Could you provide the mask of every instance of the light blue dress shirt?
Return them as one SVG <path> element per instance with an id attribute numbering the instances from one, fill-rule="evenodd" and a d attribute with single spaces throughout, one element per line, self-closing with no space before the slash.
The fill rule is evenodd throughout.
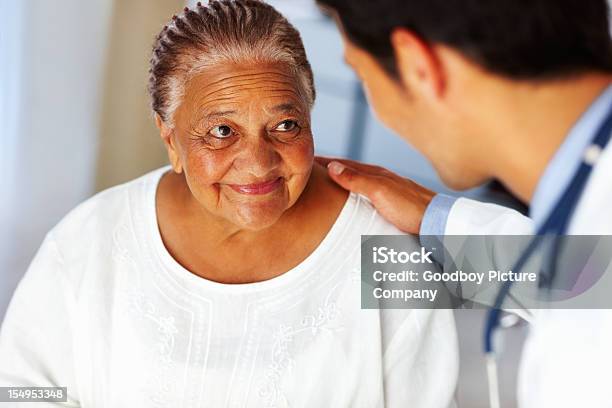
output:
<path id="1" fill-rule="evenodd" d="M 536 187 L 530 206 L 530 216 L 533 220 L 537 228 L 543 223 L 555 204 L 563 193 L 581 164 L 584 153 L 612 105 L 612 85 L 609 85 L 581 116 L 571 129 L 566 138 L 547 166 Z M 421 224 L 420 235 L 444 235 L 447 221 L 450 211 L 457 198 L 443 194 L 437 194 L 432 200 L 426 210 Z"/>

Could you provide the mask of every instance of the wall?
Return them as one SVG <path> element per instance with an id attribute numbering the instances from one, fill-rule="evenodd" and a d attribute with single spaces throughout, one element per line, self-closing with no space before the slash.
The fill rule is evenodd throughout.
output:
<path id="1" fill-rule="evenodd" d="M 0 190 L 3 199 L 0 238 L 0 314 L 2 317 L 9 297 L 47 231 L 71 208 L 94 192 L 95 162 L 99 132 L 98 128 L 100 107 L 101 83 L 112 3 L 105 0 L 89 0 L 85 5 L 79 0 L 27 1 L 2 0 L 0 16 L 2 20 L 2 83 L 2 133 L 0 141 L 3 154 L 4 171 L 3 176 L 8 175 Z"/>
<path id="2" fill-rule="evenodd" d="M 96 189 L 100 190 L 134 178 L 165 163 L 167 157 L 150 111 L 148 95 L 146 89 L 150 55 L 154 39 L 165 23 L 185 6 L 181 0 L 130 0 L 128 1 L 116 1 L 112 18 L 108 56 L 105 65 L 104 88 L 101 117 L 99 147 L 96 166 Z"/>

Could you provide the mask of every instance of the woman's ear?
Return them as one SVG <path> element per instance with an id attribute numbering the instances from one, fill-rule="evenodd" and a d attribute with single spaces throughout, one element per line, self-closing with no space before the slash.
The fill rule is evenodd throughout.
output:
<path id="1" fill-rule="evenodd" d="M 167 150 L 169 160 L 172 167 L 175 172 L 179 175 L 183 171 L 175 140 L 175 133 L 173 128 L 168 127 L 156 112 L 155 117 L 156 125 L 160 132 L 160 136 Z"/>
<path id="2" fill-rule="evenodd" d="M 396 28 L 391 35 L 391 41 L 394 51 L 398 71 L 403 85 L 414 94 L 435 100 L 441 96 L 444 89 L 445 82 L 444 73 L 438 60 L 434 49 L 411 31 L 403 28 Z"/>

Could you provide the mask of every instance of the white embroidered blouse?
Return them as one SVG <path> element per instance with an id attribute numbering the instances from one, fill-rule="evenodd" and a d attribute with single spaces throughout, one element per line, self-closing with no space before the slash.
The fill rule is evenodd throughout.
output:
<path id="1" fill-rule="evenodd" d="M 155 214 L 155 190 L 166 166 L 127 183 L 99 193 L 73 210 L 48 234 L 14 295 L 0 333 L 0 386 L 68 386 L 68 407 L 195 407 L 402 407 L 445 408 L 452 406 L 458 368 L 458 352 L 452 311 L 445 310 L 361 310 L 360 305 L 360 234 L 396 234 L 401 233 L 382 219 L 365 198 L 351 194 L 331 230 L 314 252 L 298 266 L 273 279 L 251 284 L 228 285 L 209 281 L 190 273 L 172 258 L 163 245 Z"/>

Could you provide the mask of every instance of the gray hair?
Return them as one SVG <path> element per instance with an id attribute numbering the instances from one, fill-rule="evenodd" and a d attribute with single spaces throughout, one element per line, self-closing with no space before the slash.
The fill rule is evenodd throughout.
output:
<path id="1" fill-rule="evenodd" d="M 173 16 L 172 21 L 162 29 L 155 41 L 150 62 L 149 91 L 153 111 L 158 114 L 164 123 L 170 127 L 174 126 L 173 117 L 183 98 L 187 81 L 195 75 L 205 69 L 221 62 L 261 62 L 284 63 L 292 70 L 298 82 L 298 89 L 310 107 L 314 104 L 315 94 L 313 74 L 299 33 L 282 15 L 271 6 L 259 0 L 212 0 L 205 6 L 200 3 L 193 9 L 185 8 L 182 14 Z"/>

